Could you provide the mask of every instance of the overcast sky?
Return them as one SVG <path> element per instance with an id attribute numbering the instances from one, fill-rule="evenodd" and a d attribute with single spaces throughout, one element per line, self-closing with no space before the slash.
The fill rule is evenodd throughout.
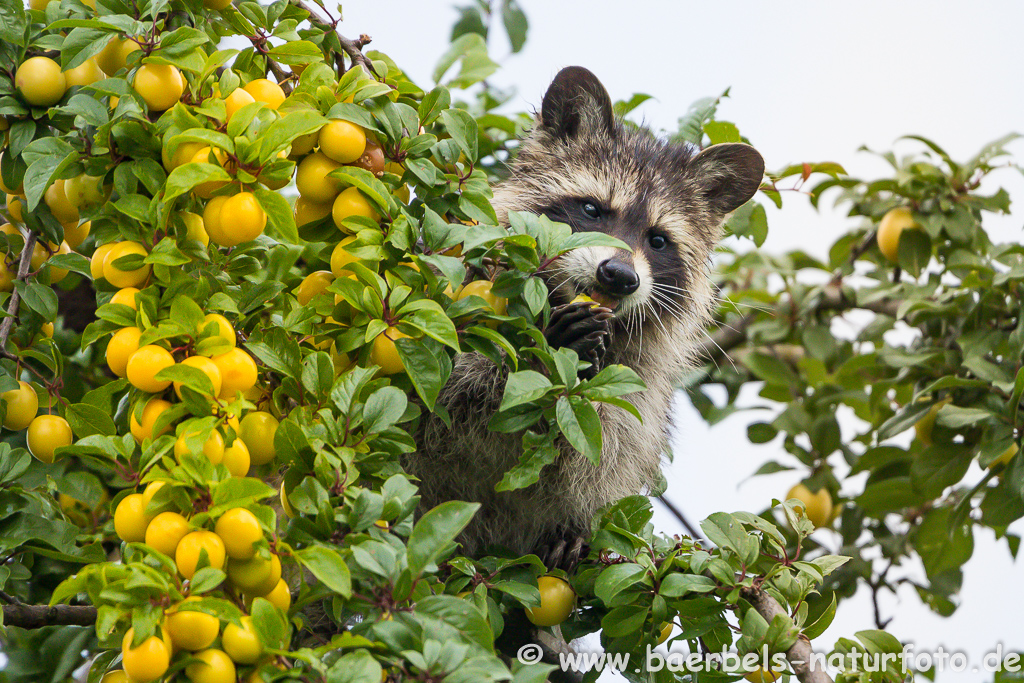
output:
<path id="1" fill-rule="evenodd" d="M 1013 0 L 976 2 L 744 2 L 519 0 L 532 24 L 524 52 L 506 59 L 507 44 L 493 40 L 492 54 L 504 64 L 493 83 L 517 86 L 520 109 L 538 107 L 546 85 L 561 67 L 578 63 L 597 73 L 616 100 L 641 91 L 656 97 L 640 110 L 654 129 L 671 129 L 693 100 L 733 88 L 719 115 L 735 122 L 762 153 L 770 170 L 801 161 L 838 160 L 854 175 L 873 177 L 886 173 L 886 166 L 858 149 L 862 144 L 877 150 L 890 149 L 899 136 L 912 133 L 931 137 L 960 160 L 974 154 L 983 144 L 1012 131 L 1024 132 L 1024 39 L 1024 4 Z M 947 620 L 930 613 L 911 590 L 883 603 L 883 613 L 895 617 L 888 630 L 920 651 L 940 646 L 969 653 L 974 665 L 1000 641 L 1008 649 L 1024 650 L 1020 616 L 1024 611 L 1021 564 L 1011 561 L 1005 544 L 980 531 L 973 559 L 967 566 L 960 610 Z M 677 403 L 681 431 L 674 440 L 675 462 L 669 474 L 671 496 L 694 522 L 718 510 L 761 510 L 801 477 L 793 472 L 739 482 L 780 449 L 750 445 L 744 428 L 757 414 L 738 415 L 709 430 L 684 398 Z M 456 14 L 446 0 L 349 0 L 342 32 L 373 35 L 373 46 L 389 54 L 423 86 L 429 86 L 432 67 L 444 49 Z M 782 213 L 772 212 L 766 251 L 777 252 L 799 247 L 820 256 L 851 223 L 836 211 L 815 212 L 798 199 L 788 198 Z M 838 638 L 874 626 L 865 591 L 842 605 L 833 626 L 814 645 L 824 651 Z M 1020 240 L 1024 211 L 1016 205 L 1012 217 L 985 220 L 999 241 Z M 1008 170 L 996 178 L 1019 204 L 1024 202 L 1024 176 Z M 991 680 L 991 674 L 939 674 L 940 683 Z M 659 509 L 656 520 L 665 532 L 680 532 L 679 523 Z M 857 480 L 844 492 L 855 495 L 864 482 Z M 826 531 L 818 531 L 826 545 L 837 543 Z M 1018 158 L 1024 157 L 1024 144 L 1013 146 Z M 901 142 L 905 154 L 914 146 Z M 1011 530 L 1024 532 L 1019 521 Z"/>

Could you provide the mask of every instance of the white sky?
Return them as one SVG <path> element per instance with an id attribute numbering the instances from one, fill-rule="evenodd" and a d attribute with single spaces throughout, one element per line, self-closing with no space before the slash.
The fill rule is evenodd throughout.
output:
<path id="1" fill-rule="evenodd" d="M 1024 40 L 1024 4 L 1013 0 L 966 3 L 931 1 L 792 2 L 788 3 L 591 0 L 587 2 L 520 0 L 532 24 L 525 52 L 508 58 L 492 81 L 499 86 L 517 85 L 521 110 L 538 106 L 550 78 L 564 65 L 579 64 L 592 69 L 617 100 L 642 91 L 657 97 L 640 110 L 654 129 L 671 129 L 693 100 L 733 89 L 719 116 L 734 121 L 763 154 L 770 170 L 801 161 L 838 160 L 853 174 L 878 178 L 887 166 L 856 148 L 889 149 L 899 136 L 912 133 L 931 137 L 959 160 L 973 155 L 983 144 L 1012 131 L 1024 132 Z M 961 607 L 952 618 L 942 619 L 923 607 L 912 589 L 883 602 L 883 613 L 895 617 L 888 630 L 920 651 L 937 647 L 966 651 L 974 665 L 1000 641 L 1008 649 L 1024 649 L 1024 632 L 1019 626 L 1024 607 L 1021 565 L 1012 563 L 1005 544 L 980 531 L 965 577 Z M 676 454 L 669 495 L 695 522 L 718 510 L 760 510 L 801 477 L 791 472 L 739 482 L 770 456 L 785 460 L 780 448 L 750 445 L 744 428 L 757 414 L 738 415 L 709 430 L 684 398 L 677 403 L 681 432 L 674 437 Z M 455 14 L 447 1 L 377 0 L 346 3 L 343 33 L 373 35 L 373 47 L 388 53 L 423 86 L 430 86 L 430 71 L 445 47 Z M 792 195 L 782 213 L 772 212 L 766 250 L 774 253 L 798 247 L 820 256 L 851 223 L 836 211 L 817 213 Z M 842 604 L 833 626 L 814 645 L 828 651 L 836 638 L 873 627 L 870 602 L 865 592 Z M 1017 205 L 1013 217 L 987 221 L 1000 241 L 1019 240 L 1023 213 Z M 997 176 L 1016 202 L 1024 202 L 1024 178 L 1013 170 Z M 990 673 L 939 674 L 940 683 L 992 680 Z M 674 519 L 659 509 L 656 520 L 665 532 L 680 531 Z M 509 52 L 502 39 L 491 44 L 498 61 Z M 1012 146 L 1019 158 L 1024 156 L 1024 143 Z M 838 541 L 822 532 L 826 546 Z"/>

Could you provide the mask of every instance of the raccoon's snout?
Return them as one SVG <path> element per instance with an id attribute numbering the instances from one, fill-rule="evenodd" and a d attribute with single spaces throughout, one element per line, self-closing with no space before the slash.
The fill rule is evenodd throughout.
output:
<path id="1" fill-rule="evenodd" d="M 637 291 L 640 285 L 640 278 L 631 264 L 613 258 L 605 260 L 597 266 L 596 277 L 599 284 L 608 294 L 620 298 L 627 296 Z"/>

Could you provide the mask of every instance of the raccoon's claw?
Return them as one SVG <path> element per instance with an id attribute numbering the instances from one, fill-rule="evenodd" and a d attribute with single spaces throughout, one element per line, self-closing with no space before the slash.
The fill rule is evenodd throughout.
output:
<path id="1" fill-rule="evenodd" d="M 590 367 L 579 371 L 582 379 L 590 379 L 600 371 L 610 335 L 610 326 L 608 321 L 613 315 L 609 309 L 586 302 L 557 306 L 552 312 L 549 324 L 545 331 L 545 336 L 549 344 L 555 348 L 570 348 L 576 352 L 580 359 L 590 363 Z"/>
<path id="2" fill-rule="evenodd" d="M 559 538 L 554 542 L 540 549 L 538 556 L 549 570 L 561 569 L 571 574 L 578 564 L 586 548 L 586 542 L 583 536 L 576 535 L 567 535 Z"/>

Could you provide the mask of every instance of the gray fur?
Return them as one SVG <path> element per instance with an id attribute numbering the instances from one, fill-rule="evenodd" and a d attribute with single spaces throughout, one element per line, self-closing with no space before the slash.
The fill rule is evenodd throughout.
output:
<path id="1" fill-rule="evenodd" d="M 678 279 L 686 291 L 662 292 L 660 301 L 651 298 L 651 287 L 641 287 L 637 300 L 623 300 L 613 320 L 612 336 L 605 364 L 620 363 L 635 369 L 648 388 L 629 397 L 645 418 L 642 424 L 622 409 L 599 403 L 604 450 L 598 467 L 565 443 L 555 464 L 545 469 L 538 484 L 511 493 L 495 493 L 494 486 L 519 459 L 522 436 L 488 432 L 487 422 L 500 403 L 507 371 L 477 353 L 460 354 L 438 401 L 450 411 L 452 429 L 432 415 L 425 416 L 418 435 L 419 450 L 405 464 L 420 479 L 423 511 L 449 499 L 479 501 L 484 505 L 461 539 L 466 554 L 478 554 L 491 544 L 524 554 L 565 535 L 587 535 L 591 519 L 601 507 L 622 497 L 647 491 L 658 479 L 670 418 L 669 411 L 679 376 L 695 362 L 693 349 L 710 317 L 714 297 L 707 270 L 724 214 L 746 201 L 757 190 L 764 168 L 759 156 L 749 148 L 725 150 L 723 145 L 696 155 L 688 146 L 664 143 L 642 130 L 630 129 L 611 117 L 610 101 L 599 82 L 587 71 L 574 66 L 560 73 L 549 90 L 532 132 L 523 142 L 509 179 L 495 188 L 494 206 L 503 225 L 510 210 L 542 213 L 556 198 L 595 198 L 620 211 L 641 209 L 646 223 L 623 226 L 639 238 L 653 225 L 670 234 L 684 268 Z M 553 304 L 564 303 L 588 288 L 585 268 L 568 276 L 556 263 L 547 275 Z M 650 266 L 636 269 L 651 276 Z"/>

